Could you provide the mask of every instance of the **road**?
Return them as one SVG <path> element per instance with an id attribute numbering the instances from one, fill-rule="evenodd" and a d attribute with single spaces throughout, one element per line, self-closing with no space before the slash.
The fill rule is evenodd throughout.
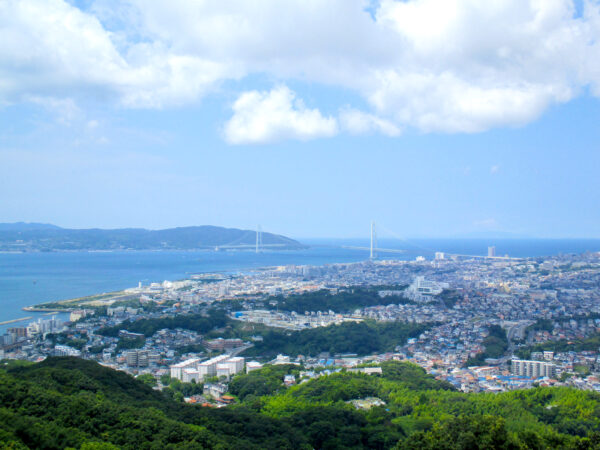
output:
<path id="1" fill-rule="evenodd" d="M 239 347 L 238 347 L 234 349 L 230 352 L 230 356 L 232 357 L 236 356 L 246 350 L 254 346 L 253 344 L 249 343 L 249 344 Z"/>
<path id="2" fill-rule="evenodd" d="M 514 340 L 517 339 L 522 340 L 525 336 L 526 328 L 536 322 L 529 320 L 523 320 L 525 321 L 520 321 L 512 325 L 507 328 L 507 339 L 509 343 L 509 346 L 506 353 L 501 359 L 504 362 L 508 361 L 512 356 L 516 347 Z"/>

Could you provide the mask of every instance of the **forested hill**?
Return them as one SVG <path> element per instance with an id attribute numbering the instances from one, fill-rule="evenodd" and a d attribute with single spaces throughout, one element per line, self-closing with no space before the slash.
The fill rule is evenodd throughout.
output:
<path id="1" fill-rule="evenodd" d="M 196 226 L 175 228 L 160 230 L 151 230 L 135 228 L 117 229 L 67 229 L 45 224 L 16 223 L 12 224 L 2 223 L 0 227 L 0 251 L 49 251 L 72 250 L 111 250 L 122 249 L 145 250 L 174 249 L 179 250 L 202 249 L 219 247 L 228 248 L 249 248 L 256 243 L 256 231 L 212 226 Z M 304 247 L 300 242 L 284 236 L 262 232 L 262 244 L 268 249 L 295 249 Z"/>
<path id="2" fill-rule="evenodd" d="M 293 365 L 270 366 L 235 377 L 228 388 L 237 399 L 237 404 L 219 409 L 183 404 L 170 386 L 162 392 L 154 390 L 140 380 L 86 360 L 62 357 L 48 359 L 41 363 L 0 362 L 0 448 L 149 449 L 153 448 L 286 449 L 362 448 L 453 449 L 540 449 L 549 448 L 600 449 L 600 394 L 565 388 L 540 388 L 496 394 L 467 394 L 455 391 L 450 384 L 438 381 L 413 364 L 392 361 L 380 363 L 382 375 L 343 372 L 327 375 L 287 388 L 282 381 L 285 374 L 292 374 L 299 378 L 301 368 Z M 386 403 L 365 410 L 357 409 L 352 400 L 374 398 Z"/>

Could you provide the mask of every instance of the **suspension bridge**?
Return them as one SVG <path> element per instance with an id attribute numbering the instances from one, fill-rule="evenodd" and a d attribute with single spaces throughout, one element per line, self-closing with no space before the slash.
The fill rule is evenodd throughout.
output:
<path id="1" fill-rule="evenodd" d="M 277 248 L 282 248 L 289 247 L 289 244 L 283 243 L 269 243 L 267 244 L 263 243 L 263 233 L 262 228 L 259 224 L 255 231 L 248 230 L 245 234 L 241 236 L 237 239 L 227 244 L 215 246 L 214 251 L 229 250 L 255 250 L 256 253 L 261 253 L 264 249 Z M 255 243 L 241 243 L 250 240 L 255 236 Z"/>
<path id="2" fill-rule="evenodd" d="M 266 249 L 286 248 L 290 244 L 282 243 L 271 243 L 267 244 L 263 243 L 263 233 L 262 228 L 259 224 L 255 231 L 248 230 L 246 233 L 228 244 L 216 246 L 214 251 L 229 250 L 254 250 L 257 254 Z M 424 247 L 398 235 L 390 230 L 386 229 L 387 233 L 392 235 L 396 239 L 405 242 L 409 247 L 416 248 L 425 252 L 433 254 L 442 254 L 446 257 L 457 258 L 468 258 L 472 259 L 516 261 L 522 260 L 523 258 L 504 256 L 478 255 L 443 252 L 433 249 Z M 370 228 L 370 246 L 358 246 L 342 245 L 338 248 L 363 251 L 368 251 L 370 261 L 377 259 L 379 254 L 399 254 L 406 253 L 408 249 L 386 248 L 378 247 L 376 225 L 374 221 L 371 221 Z M 248 243 L 249 240 L 254 240 L 254 243 Z"/>
<path id="3" fill-rule="evenodd" d="M 442 254 L 446 257 L 451 257 L 475 259 L 494 260 L 503 260 L 518 261 L 524 258 L 519 258 L 506 256 L 476 255 L 444 252 L 424 247 L 399 236 L 389 230 L 385 230 L 390 234 L 391 234 L 397 239 L 406 242 L 409 246 L 434 254 Z M 377 247 L 377 239 L 376 226 L 374 221 L 372 221 L 370 231 L 370 247 L 352 246 L 340 246 L 343 248 L 355 250 L 363 250 L 369 252 L 369 259 L 372 260 L 376 259 L 380 253 L 406 253 L 407 249 L 394 249 Z"/>
<path id="4" fill-rule="evenodd" d="M 371 222 L 370 239 L 370 247 L 350 246 L 342 246 L 342 248 L 357 250 L 369 250 L 369 259 L 373 260 L 376 258 L 378 253 L 405 253 L 407 250 L 399 249 L 393 249 L 381 248 L 377 247 L 376 228 L 374 220 Z"/>

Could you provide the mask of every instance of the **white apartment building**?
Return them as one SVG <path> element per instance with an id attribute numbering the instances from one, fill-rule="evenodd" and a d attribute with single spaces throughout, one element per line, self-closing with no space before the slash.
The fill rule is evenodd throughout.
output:
<path id="1" fill-rule="evenodd" d="M 197 383 L 201 381 L 200 373 L 198 369 L 194 368 L 186 368 L 182 370 L 182 376 L 181 381 L 186 382 L 192 382 L 192 380 L 196 382 Z"/>
<path id="2" fill-rule="evenodd" d="M 515 360 L 517 359 L 511 361 L 511 372 L 516 375 L 523 376 L 530 378 L 553 377 L 556 372 L 556 365 L 554 364 L 543 361 L 523 360 Z"/>
<path id="3" fill-rule="evenodd" d="M 200 360 L 199 358 L 192 358 L 171 366 L 170 367 L 170 374 L 171 378 L 175 378 L 181 380 L 183 379 L 183 370 L 188 368 L 195 369 L 197 366 Z"/>
<path id="4" fill-rule="evenodd" d="M 64 326 L 63 322 L 59 319 L 54 316 L 49 319 L 38 319 L 38 321 L 30 323 L 27 327 L 27 336 L 33 336 L 39 334 L 44 334 L 49 332 L 53 332 L 60 331 Z"/>
<path id="5" fill-rule="evenodd" d="M 228 359 L 221 363 L 217 364 L 216 368 L 217 372 L 217 376 L 224 376 L 228 377 L 237 373 L 243 371 L 244 365 L 244 357 L 234 357 Z"/>
<path id="6" fill-rule="evenodd" d="M 262 364 L 256 361 L 249 361 L 246 365 L 246 373 L 248 373 L 254 370 L 257 370 L 262 368 L 263 366 Z"/>
<path id="7" fill-rule="evenodd" d="M 419 300 L 428 299 L 432 296 L 440 294 L 443 290 L 449 288 L 449 284 L 444 282 L 440 282 L 425 280 L 424 276 L 417 276 L 413 282 L 406 290 L 407 297 L 408 297 L 414 300 Z"/>
<path id="8" fill-rule="evenodd" d="M 211 377 L 217 375 L 217 365 L 223 362 L 229 358 L 229 355 L 220 355 L 198 364 L 198 369 L 202 378 Z"/>
<path id="9" fill-rule="evenodd" d="M 55 354 L 58 356 L 73 356 L 77 357 L 81 356 L 81 352 L 78 350 L 74 348 L 70 347 L 66 345 L 55 345 L 54 350 Z"/>
<path id="10" fill-rule="evenodd" d="M 228 377 L 235 374 L 242 372 L 244 369 L 245 358 L 241 357 L 231 357 L 228 355 L 221 355 L 202 362 L 198 358 L 190 359 L 174 365 L 170 366 L 170 373 L 172 378 L 176 378 L 185 382 L 191 382 L 193 380 L 200 382 L 209 377 L 224 375 Z"/>

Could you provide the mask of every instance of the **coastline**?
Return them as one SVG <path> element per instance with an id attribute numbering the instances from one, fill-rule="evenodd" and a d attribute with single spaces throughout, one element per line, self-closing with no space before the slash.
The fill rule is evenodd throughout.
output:
<path id="1" fill-rule="evenodd" d="M 119 300 L 126 300 L 132 297 L 133 294 L 124 290 L 106 293 L 96 294 L 87 296 L 50 302 L 46 302 L 28 306 L 21 308 L 23 311 L 34 312 L 54 312 L 58 313 L 63 312 L 71 312 L 82 307 L 89 306 L 107 306 Z"/>
<path id="2" fill-rule="evenodd" d="M 254 246 L 246 248 L 225 248 L 218 246 L 205 246 L 207 247 L 189 248 L 122 248 L 100 249 L 91 248 L 71 249 L 40 249 L 34 248 L 19 250 L 10 250 L 4 249 L 0 250 L 0 254 L 15 254 L 48 253 L 100 253 L 137 252 L 162 252 L 166 251 L 171 252 L 228 252 L 235 253 L 239 252 L 244 253 L 255 253 Z M 309 249 L 312 245 L 303 244 L 299 246 L 295 246 L 272 248 L 262 248 L 261 252 L 299 251 Z"/>
<path id="3" fill-rule="evenodd" d="M 75 309 L 84 308 L 87 302 L 99 299 L 97 294 L 111 296 L 123 295 L 140 281 L 146 284 L 166 279 L 173 280 L 190 279 L 192 275 L 221 274 L 241 274 L 283 265 L 316 265 L 357 262 L 367 257 L 366 252 L 344 249 L 330 243 L 311 242 L 308 250 L 279 251 L 266 249 L 258 254 L 249 251 L 173 250 L 119 250 L 99 251 L 77 250 L 46 252 L 0 252 L 0 268 L 2 272 L 0 279 L 0 303 L 3 307 L 3 319 L 14 319 L 26 315 L 22 311 L 34 313 L 68 313 Z M 600 250 L 600 239 L 581 239 L 553 240 L 501 240 L 490 242 L 496 244 L 499 252 L 513 256 L 534 258 L 549 255 L 576 253 Z M 418 242 L 420 246 L 451 253 L 485 254 L 486 249 L 481 240 L 461 240 Z M 420 255 L 432 257 L 431 253 L 424 250 L 407 248 L 407 253 L 390 259 L 411 260 Z M 367 240 L 347 241 L 348 244 L 363 246 L 368 244 Z M 395 241 L 388 248 L 401 247 Z"/>
<path id="4" fill-rule="evenodd" d="M 131 287 L 119 291 L 115 291 L 106 293 L 94 294 L 87 296 L 40 303 L 28 306 L 22 307 L 21 310 L 29 312 L 41 312 L 52 313 L 71 312 L 82 307 L 89 306 L 108 306 L 113 303 L 120 300 L 126 300 L 136 297 L 137 292 L 131 292 L 137 288 Z M 255 271 L 259 272 L 261 271 L 272 270 L 278 266 L 269 265 L 245 270 L 226 270 L 214 272 L 201 272 L 189 274 L 189 277 L 178 279 L 172 281 L 183 281 L 193 279 L 197 277 L 198 282 L 203 280 L 201 279 L 213 276 L 217 277 L 225 273 L 235 276 L 246 274 Z M 15 321 L 26 320 L 24 319 L 19 319 Z M 47 306 L 45 305 L 58 305 L 56 306 Z M 95 301 L 96 305 L 92 305 Z"/>

